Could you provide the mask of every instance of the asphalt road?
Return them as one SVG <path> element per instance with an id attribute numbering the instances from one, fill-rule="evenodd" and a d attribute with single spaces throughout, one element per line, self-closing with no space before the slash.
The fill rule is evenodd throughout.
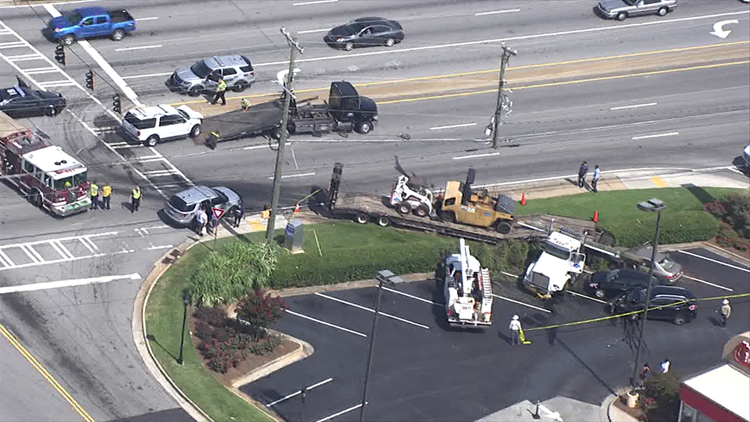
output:
<path id="1" fill-rule="evenodd" d="M 298 93 L 325 96 L 329 81 L 344 79 L 362 85 L 361 92 L 379 101 L 380 123 L 370 135 L 294 137 L 285 160 L 282 205 L 293 205 L 315 185 L 327 186 L 333 162 L 345 162 L 345 190 L 386 192 L 396 176 L 394 156 L 409 171 L 438 186 L 451 179 L 464 179 L 467 166 L 479 169 L 478 182 L 508 181 L 572 173 L 583 158 L 607 170 L 643 167 L 730 167 L 750 138 L 750 69 L 747 48 L 750 38 L 748 6 L 732 1 L 681 1 L 678 9 L 664 18 L 652 16 L 617 22 L 602 20 L 592 13 L 595 1 L 506 2 L 409 0 L 397 2 L 348 1 L 325 3 L 211 1 L 189 4 L 163 0 L 127 2 L 128 10 L 139 20 L 137 33 L 118 43 L 102 38 L 89 43 L 118 74 L 109 76 L 82 43 L 68 49 L 68 63 L 62 72 L 37 71 L 54 65 L 53 46 L 39 32 L 53 12 L 73 9 L 74 4 L 0 9 L 0 86 L 14 85 L 16 74 L 66 95 L 69 110 L 54 118 L 23 119 L 19 122 L 42 132 L 89 166 L 89 179 L 114 185 L 116 209 L 57 220 L 34 208 L 7 185 L 0 186 L 0 247 L 64 238 L 72 256 L 48 246 L 31 246 L 41 254 L 34 266 L 19 267 L 31 259 L 26 252 L 11 251 L 15 268 L 0 268 L 0 285 L 11 286 L 74 279 L 90 280 L 137 273 L 143 278 L 164 250 L 158 247 L 180 242 L 188 232 L 164 228 L 157 214 L 165 197 L 193 183 L 230 186 L 245 196 L 247 207 L 258 210 L 268 199 L 275 155 L 260 138 L 221 144 L 214 152 L 186 140 L 147 148 L 129 145 L 111 129 L 118 123 L 109 112 L 112 95 L 127 85 L 138 96 L 122 101 L 125 110 L 133 104 L 186 103 L 210 115 L 222 108 L 208 109 L 201 99 L 169 93 L 162 83 L 174 69 L 215 54 L 245 53 L 253 61 L 259 81 L 242 95 L 260 102 L 279 89 L 271 81 L 287 66 L 288 48 L 278 29 L 282 24 L 297 35 L 306 52 L 299 59 Z M 0 319 L 95 420 L 179 420 L 185 416 L 144 370 L 132 344 L 129 318 L 139 281 L 127 279 L 1 295 Z M 321 42 L 324 30 L 351 18 L 381 15 L 402 21 L 408 38 L 396 47 L 334 51 Z M 19 369 L 19 391 L 38 391 L 41 395 L 18 395 L 22 405 L 1 416 L 5 420 L 42 420 L 52 415 L 75 420 L 58 393 L 32 369 L 13 364 L 18 357 L 3 357 L 3 365 Z M 514 106 L 501 132 L 511 140 L 496 152 L 486 144 L 483 131 L 494 109 L 500 39 L 519 51 L 506 74 Z M 144 205 L 137 215 L 119 206 L 135 183 L 144 188 Z M 717 21 L 738 19 L 726 40 L 709 34 Z M 117 231 L 94 242 L 109 251 L 100 256 L 77 237 Z M 93 93 L 80 86 L 89 67 L 97 74 Z M 89 4 L 122 8 L 118 2 L 96 1 Z M 230 94 L 229 108 L 237 106 L 239 94 Z M 574 346 L 583 334 L 569 333 Z M 429 398 L 417 412 L 432 408 Z M 332 403 L 324 412 L 346 403 Z"/>
<path id="2" fill-rule="evenodd" d="M 535 332 L 530 328 L 605 316 L 604 305 L 586 297 L 569 295 L 555 304 L 553 312 L 545 310 L 548 306 L 506 282 L 496 283 L 495 293 L 503 298 L 494 300 L 493 325 L 485 330 L 451 328 L 445 325 L 441 291 L 436 291 L 434 280 L 402 284 L 384 292 L 381 310 L 390 316 L 380 316 L 368 395 L 367 420 L 401 420 L 474 420 L 523 400 L 545 400 L 559 395 L 598 405 L 608 394 L 626 385 L 631 374 L 637 337 L 635 325 L 614 320 Z M 286 298 L 290 312 L 278 324 L 278 329 L 310 342 L 315 349 L 313 356 L 240 389 L 276 411 L 286 420 L 352 420 L 358 416 L 363 384 L 373 314 L 352 304 L 373 310 L 376 288 L 368 288 Z M 722 345 L 730 336 L 743 330 L 743 323 L 750 314 L 750 302 L 746 298 L 733 301 L 734 317 L 726 330 L 718 327 L 714 311 L 719 307 L 719 300 L 699 303 L 698 319 L 683 326 L 652 320 L 647 324 L 644 361 L 654 367 L 666 357 L 670 358 L 673 370 L 686 376 L 719 362 Z M 676 251 L 672 256 L 683 264 L 688 276 L 704 277 L 701 283 L 685 278 L 678 283 L 702 298 L 725 294 L 747 292 L 747 267 L 733 268 Z M 507 325 L 513 314 L 518 314 L 532 344 L 515 348 L 509 345 Z M 722 262 L 728 261 L 702 249 L 685 251 Z M 290 394 L 312 386 L 303 405 L 299 395 L 284 399 Z M 710 279 L 725 289 L 703 284 Z"/>

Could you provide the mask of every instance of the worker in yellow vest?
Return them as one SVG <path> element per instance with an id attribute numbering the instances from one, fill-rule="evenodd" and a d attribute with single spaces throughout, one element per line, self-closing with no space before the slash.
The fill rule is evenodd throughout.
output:
<path id="1" fill-rule="evenodd" d="M 226 105 L 225 93 L 227 86 L 223 78 L 220 78 L 216 87 L 215 94 L 211 102 L 212 105 L 215 105 L 220 98 L 222 101 L 222 106 Z"/>
<path id="2" fill-rule="evenodd" d="M 132 190 L 131 195 L 131 213 L 138 211 L 140 204 L 142 193 L 139 186 L 135 186 Z"/>
<path id="3" fill-rule="evenodd" d="M 105 184 L 102 188 L 102 205 L 101 205 L 103 209 L 110 210 L 110 204 L 112 189 L 111 185 L 109 183 L 105 183 Z"/>
<path id="4" fill-rule="evenodd" d="M 90 209 L 95 211 L 98 207 L 98 202 L 99 186 L 97 185 L 97 181 L 94 181 L 90 186 L 90 191 L 89 191 L 91 202 Z"/>

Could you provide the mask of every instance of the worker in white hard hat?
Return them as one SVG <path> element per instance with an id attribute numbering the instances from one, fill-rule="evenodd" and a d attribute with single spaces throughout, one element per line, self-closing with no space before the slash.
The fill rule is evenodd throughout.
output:
<path id="1" fill-rule="evenodd" d="M 521 324 L 519 320 L 519 316 L 514 314 L 510 323 L 509 328 L 511 332 L 511 343 L 513 346 L 520 345 L 520 332 L 522 329 Z"/>
<path id="2" fill-rule="evenodd" d="M 719 312 L 721 319 L 721 325 L 722 327 L 726 327 L 726 325 L 727 321 L 731 314 L 731 307 L 728 299 L 724 299 L 720 308 Z"/>

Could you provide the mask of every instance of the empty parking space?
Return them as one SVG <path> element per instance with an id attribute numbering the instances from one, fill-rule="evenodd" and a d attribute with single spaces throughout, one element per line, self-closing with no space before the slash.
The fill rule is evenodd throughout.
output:
<path id="1" fill-rule="evenodd" d="M 686 276 L 677 283 L 691 290 L 699 297 L 715 296 L 723 294 L 741 293 L 750 292 L 750 268 L 738 262 L 726 258 L 704 248 L 698 248 L 674 252 L 671 255 L 675 260 L 683 265 Z"/>

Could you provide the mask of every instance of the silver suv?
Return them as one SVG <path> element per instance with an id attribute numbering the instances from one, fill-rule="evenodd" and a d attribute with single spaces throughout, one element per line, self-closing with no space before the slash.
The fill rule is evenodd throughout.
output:
<path id="1" fill-rule="evenodd" d="M 240 195 L 228 188 L 224 187 L 219 187 L 211 188 L 199 185 L 191 187 L 172 196 L 165 205 L 164 212 L 167 218 L 177 225 L 184 226 L 190 225 L 194 222 L 197 210 L 201 206 L 209 212 L 211 212 L 211 208 L 219 208 L 228 213 L 233 208 L 241 207 L 242 201 Z"/>
<path id="2" fill-rule="evenodd" d="M 206 91 L 213 91 L 220 77 L 224 80 L 228 89 L 232 89 L 237 92 L 242 92 L 255 81 L 255 76 L 253 66 L 247 57 L 239 55 L 231 56 L 217 56 L 199 61 L 188 68 L 178 68 L 164 84 L 172 91 L 176 92 L 187 93 L 191 96 L 197 96 Z"/>
<path id="3" fill-rule="evenodd" d="M 628 17 L 633 16 L 652 14 L 656 14 L 660 16 L 664 16 L 669 12 L 673 10 L 677 7 L 677 0 L 600 0 L 598 7 L 598 11 L 606 17 L 616 19 L 622 21 Z"/>

